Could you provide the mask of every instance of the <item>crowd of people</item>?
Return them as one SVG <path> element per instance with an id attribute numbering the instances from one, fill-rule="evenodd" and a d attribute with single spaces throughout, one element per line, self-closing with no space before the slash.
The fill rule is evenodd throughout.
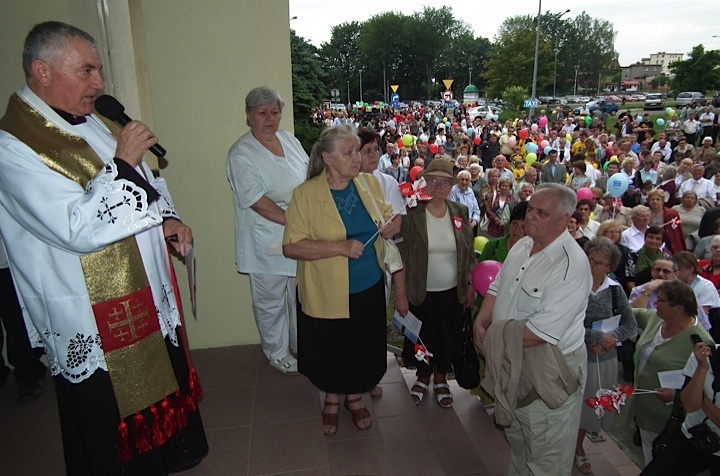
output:
<path id="1" fill-rule="evenodd" d="M 720 310 L 720 238 L 718 116 L 712 109 L 667 111 L 668 119 L 652 123 L 647 115 L 620 114 L 612 131 L 605 112 L 584 110 L 575 118 L 560 109 L 504 121 L 495 116 L 469 117 L 467 108 L 386 110 L 365 121 L 356 113 L 315 117 L 326 126 L 308 156 L 295 136 L 279 129 L 284 103 L 277 91 L 261 86 L 246 94 L 247 132 L 229 149 L 226 172 L 235 201 L 236 270 L 249 276 L 253 312 L 268 365 L 285 374 L 303 373 L 323 393 L 322 428 L 327 437 L 338 434 L 341 399 L 357 430 L 368 430 L 374 421 L 361 396 L 382 397 L 381 379 L 386 370 L 386 312 L 392 290 L 397 316 L 422 323 L 416 334 L 406 334 L 402 356 L 417 378 L 408 390 L 413 403 L 420 406 L 431 388 L 438 406 L 451 409 L 455 401 L 448 382 L 461 341 L 465 317 L 473 316 L 473 340 L 483 359 L 480 396 L 506 434 L 511 450 L 510 474 L 570 474 L 573 464 L 588 475 L 592 469 L 582 441 L 613 425 L 611 411 L 601 418 L 582 401 L 599 396 L 617 381 L 622 363 L 624 379 L 639 389 L 628 403 L 646 457 L 646 474 L 664 474 L 673 460 L 673 474 L 692 474 L 706 467 L 720 471 L 720 418 L 714 374 Z M 7 352 L 20 384 L 19 401 L 37 398 L 45 369 L 30 345 L 44 346 L 55 385 L 68 474 L 166 474 L 196 466 L 209 451 L 198 407 L 202 394 L 189 354 L 168 248 L 185 257 L 192 243 L 192 230 L 180 220 L 163 179 L 155 176 L 141 157 L 158 142 L 153 132 L 138 120 L 110 129 L 95 116 L 95 101 L 105 88 L 95 42 L 86 32 L 60 22 L 37 24 L 26 38 L 23 60 L 27 82 L 11 98 L 0 128 L 0 226 L 8 261 L 0 260 L 5 291 L 18 290 L 3 318 L 11 341 L 29 344 Z M 675 406 L 688 411 L 681 435 L 664 448 L 654 449 Z M 479 290 L 476 263 L 493 260 L 500 266 L 484 290 Z M 690 466 L 676 463 L 677 456 L 702 451 Z M 670 385 L 664 375 L 674 372 L 685 379 L 685 385 Z M 10 371 L 2 364 L 0 386 Z"/>

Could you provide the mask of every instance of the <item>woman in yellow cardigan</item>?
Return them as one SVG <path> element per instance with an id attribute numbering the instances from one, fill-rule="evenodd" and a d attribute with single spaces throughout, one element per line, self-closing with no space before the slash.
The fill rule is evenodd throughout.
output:
<path id="1" fill-rule="evenodd" d="M 362 401 L 361 394 L 370 391 L 386 372 L 386 327 L 383 261 L 384 241 L 375 234 L 391 216 L 391 207 L 384 200 L 380 186 L 375 176 L 360 173 L 359 141 L 355 128 L 346 124 L 326 129 L 311 151 L 307 180 L 296 188 L 286 214 L 286 225 L 282 250 L 286 257 L 298 260 L 297 274 L 298 296 L 298 369 L 317 387 L 326 392 L 322 415 L 325 435 L 337 434 L 340 395 L 345 395 L 344 405 L 351 412 L 354 425 L 361 430 L 371 428 L 372 418 Z M 380 236 L 391 235 L 393 231 L 388 227 L 381 230 Z"/>

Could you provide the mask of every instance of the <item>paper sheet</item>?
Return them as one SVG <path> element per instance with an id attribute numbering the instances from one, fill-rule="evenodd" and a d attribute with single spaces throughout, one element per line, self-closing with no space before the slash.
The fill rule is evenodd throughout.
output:
<path id="1" fill-rule="evenodd" d="M 410 312 L 403 318 L 396 310 L 393 319 L 393 325 L 409 339 L 414 343 L 417 343 L 419 334 L 422 326 L 422 322 Z"/>
<path id="2" fill-rule="evenodd" d="M 658 372 L 660 387 L 664 388 L 681 389 L 685 381 L 685 377 L 681 370 L 676 370 L 674 371 L 664 371 Z"/>

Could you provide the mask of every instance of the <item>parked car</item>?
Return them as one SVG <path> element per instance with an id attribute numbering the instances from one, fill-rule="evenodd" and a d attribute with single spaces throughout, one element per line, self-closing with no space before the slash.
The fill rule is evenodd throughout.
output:
<path id="1" fill-rule="evenodd" d="M 498 115 L 502 113 L 502 109 L 496 106 L 490 106 L 486 105 L 484 106 L 479 106 L 472 108 L 467 111 L 468 116 L 471 121 L 478 117 L 484 119 L 489 114 L 493 115 Z"/>
<path id="2" fill-rule="evenodd" d="M 696 107 L 700 105 L 704 106 L 707 101 L 702 93 L 696 91 L 692 92 L 682 92 L 676 97 L 675 108 L 687 106 Z"/>
<path id="3" fill-rule="evenodd" d="M 715 107 L 720 107 L 720 94 L 717 94 L 712 101 L 712 105 Z"/>
<path id="4" fill-rule="evenodd" d="M 586 104 L 587 110 L 591 112 L 597 107 L 598 107 L 600 111 L 603 111 L 611 115 L 615 115 L 619 108 L 614 102 L 603 100 L 599 100 L 595 101 L 591 101 Z M 575 115 L 580 114 L 582 107 L 576 107 L 573 111 Z"/>
<path id="5" fill-rule="evenodd" d="M 617 102 L 621 102 L 622 100 L 623 99 L 619 96 L 615 95 L 608 95 L 604 97 L 605 100 L 610 101 Z"/>
<path id="6" fill-rule="evenodd" d="M 664 109 L 664 101 L 661 93 L 649 93 L 643 103 L 643 108 L 647 110 L 652 109 Z"/>

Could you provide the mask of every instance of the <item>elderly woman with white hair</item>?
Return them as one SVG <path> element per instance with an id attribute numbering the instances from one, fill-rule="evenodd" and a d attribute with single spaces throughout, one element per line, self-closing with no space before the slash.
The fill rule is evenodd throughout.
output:
<path id="1" fill-rule="evenodd" d="M 246 98 L 246 122 L 250 129 L 230 149 L 227 161 L 227 176 L 233 191 L 235 214 L 236 264 L 238 272 L 248 274 L 254 315 L 261 340 L 262 349 L 271 366 L 286 374 L 298 374 L 297 361 L 292 354 L 297 351 L 295 288 L 296 262 L 283 256 L 282 241 L 285 225 L 285 212 L 290 202 L 293 190 L 305 179 L 309 159 L 299 141 L 291 133 L 279 130 L 284 102 L 277 92 L 267 87 L 259 87 L 250 91 Z"/>
<path id="2" fill-rule="evenodd" d="M 457 175 L 458 183 L 453 186 L 448 197 L 451 201 L 465 205 L 468 208 L 470 220 L 470 226 L 475 236 L 477 233 L 477 226 L 480 220 L 480 210 L 478 202 L 474 192 L 471 187 L 471 183 L 472 177 L 470 171 L 462 170 Z"/>

